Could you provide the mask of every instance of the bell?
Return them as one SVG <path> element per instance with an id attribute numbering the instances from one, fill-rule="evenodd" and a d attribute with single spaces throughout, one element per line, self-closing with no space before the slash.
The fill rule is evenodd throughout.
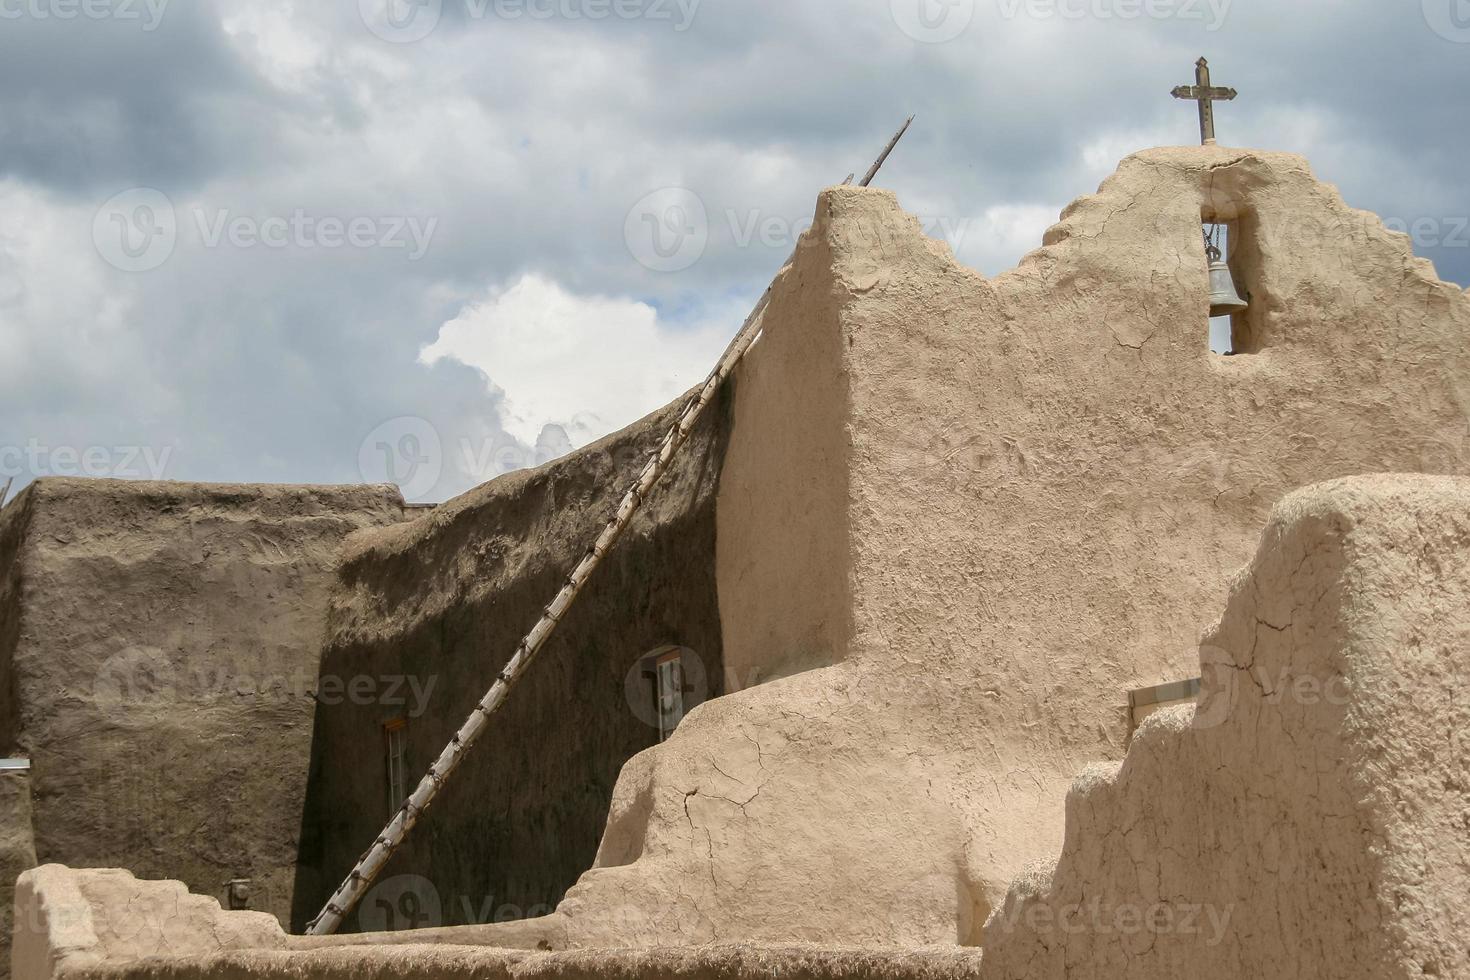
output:
<path id="1" fill-rule="evenodd" d="M 1212 248 L 1209 253 L 1210 303 L 1209 317 L 1225 316 L 1243 312 L 1248 309 L 1249 303 L 1239 295 L 1231 271 L 1218 250 Z"/>

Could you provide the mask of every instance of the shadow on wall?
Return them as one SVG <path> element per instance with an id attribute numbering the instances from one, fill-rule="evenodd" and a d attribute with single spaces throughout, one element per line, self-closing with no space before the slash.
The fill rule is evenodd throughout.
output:
<path id="1" fill-rule="evenodd" d="M 714 566 L 714 499 L 728 428 L 729 396 L 697 426 L 681 458 L 589 584 L 463 766 L 342 930 L 380 931 L 504 921 L 546 914 L 595 859 L 617 775 L 629 758 L 659 742 L 661 727 L 676 723 L 676 700 L 687 710 L 722 691 L 723 660 Z M 438 755 L 591 541 L 666 430 L 682 400 L 609 438 L 538 469 L 504 476 L 387 535 L 362 535 L 348 546 L 326 633 L 292 928 L 301 932 Z M 681 649 L 677 693 L 670 665 L 659 688 L 657 655 Z"/>

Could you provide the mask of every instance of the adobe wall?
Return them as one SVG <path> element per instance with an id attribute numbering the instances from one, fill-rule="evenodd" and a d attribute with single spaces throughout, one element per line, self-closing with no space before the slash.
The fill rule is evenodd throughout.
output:
<path id="1" fill-rule="evenodd" d="M 846 568 L 849 543 L 849 510 L 845 475 L 850 465 L 848 382 L 839 319 L 842 297 L 822 269 L 833 261 L 827 241 L 806 235 L 794 266 L 779 273 L 762 334 L 734 375 L 735 400 L 727 462 L 722 472 L 718 502 L 720 609 L 726 635 L 726 689 L 734 692 L 841 660 L 851 628 L 852 593 L 848 579 L 834 570 Z"/>
<path id="2" fill-rule="evenodd" d="M 845 318 L 855 451 L 850 478 L 855 624 L 849 654 L 874 697 L 895 688 L 923 713 L 922 754 L 935 775 L 924 788 L 969 829 L 959 877 L 991 907 L 1022 861 L 1057 853 L 1065 788 L 1083 764 L 1122 755 L 1127 689 L 1195 676 L 1195 639 L 1250 556 L 1272 506 L 1292 489 L 1346 475 L 1381 472 L 1470 473 L 1470 298 L 1414 255 L 1407 236 L 1386 231 L 1375 216 L 1352 209 L 1297 156 L 1224 148 L 1146 150 L 1126 159 L 1095 195 L 1074 202 L 1020 268 L 987 282 L 965 271 L 880 195 L 832 193 L 838 278 L 854 291 Z M 1236 323 L 1238 357 L 1207 351 L 1208 280 L 1199 226 L 1203 215 L 1237 221 L 1236 278 L 1253 305 Z M 886 712 L 884 731 L 908 729 L 909 709 Z"/>
<path id="3" fill-rule="evenodd" d="M 2 635 L 13 638 L 0 656 L 10 667 L 14 710 L 4 716 L 13 736 L 4 752 L 31 758 L 30 807 L 35 859 L 81 867 L 124 867 L 142 876 L 178 878 L 198 893 L 219 896 L 230 877 L 253 878 L 252 907 L 285 917 L 289 911 L 306 782 L 322 623 L 338 551 L 349 532 L 404 520 L 401 497 L 392 487 L 290 487 L 41 479 L 26 489 L 0 518 Z"/>
<path id="4" fill-rule="evenodd" d="M 77 870 L 50 863 L 24 872 L 16 887 L 17 925 L 10 964 L 16 980 L 37 980 L 107 971 L 150 957 L 170 957 L 177 967 L 231 950 L 263 951 L 284 948 L 285 936 L 277 919 L 268 913 L 246 911 L 224 912 L 214 898 L 193 894 L 180 882 L 140 880 L 128 871 L 113 869 Z"/>
<path id="5" fill-rule="evenodd" d="M 24 772 L 0 772 L 0 930 L 0 978 L 9 977 L 9 958 L 7 954 L 14 925 L 13 913 L 16 878 L 24 871 L 36 865 L 32 825 L 29 778 Z"/>
<path id="6" fill-rule="evenodd" d="M 21 603 L 21 567 L 17 558 L 26 525 L 19 507 L 0 508 L 0 758 L 15 757 L 18 714 L 16 709 L 13 658 L 20 635 Z M 29 776 L 25 772 L 0 772 L 0 931 L 0 980 L 9 976 L 9 950 L 15 878 L 36 863 L 33 839 Z"/>
<path id="7" fill-rule="evenodd" d="M 122 871 L 79 871 L 49 865 L 26 873 L 20 888 L 22 918 L 44 927 L 17 937 L 16 980 L 124 980 L 302 980 L 354 980 L 361 977 L 484 980 L 896 980 L 979 980 L 980 956 L 973 950 L 864 950 L 838 947 L 741 945 L 552 953 L 409 942 L 410 934 L 394 934 L 395 943 L 297 952 L 284 947 L 288 941 L 271 918 L 242 912 L 222 913 L 213 901 L 186 894 L 177 882 L 138 881 Z"/>
<path id="8" fill-rule="evenodd" d="M 219 911 L 170 882 L 136 882 L 123 873 L 44 868 L 23 877 L 17 913 L 44 928 L 18 936 L 17 979 L 211 980 L 215 978 L 466 977 L 627 980 L 850 980 L 861 977 L 901 980 L 1122 980 L 1460 977 L 1470 971 L 1463 935 L 1470 922 L 1470 788 L 1464 769 L 1470 706 L 1460 694 L 1470 661 L 1470 479 L 1394 475 L 1332 481 L 1291 494 L 1275 508 L 1249 568 L 1235 577 L 1224 614 L 1200 644 L 1201 704 L 1167 709 L 1145 720 L 1122 763 L 1094 764 L 1074 782 L 1066 804 L 1066 840 L 1060 858 L 1023 871 L 984 929 L 984 953 L 959 947 L 864 950 L 833 945 L 715 944 L 674 948 L 523 951 L 471 945 L 491 930 L 467 928 L 351 938 L 355 947 L 283 936 L 272 920 Z"/>
<path id="9" fill-rule="evenodd" d="M 1115 980 L 1337 977 L 1408 978 L 1470 976 L 1465 934 L 1470 919 L 1470 782 L 1466 778 L 1470 713 L 1462 688 L 1470 670 L 1470 481 L 1396 476 L 1338 481 L 1291 494 L 1276 509 L 1252 564 L 1234 583 L 1224 616 L 1199 647 L 1203 686 L 1199 708 L 1174 708 L 1146 721 L 1122 763 L 1094 766 L 1076 781 L 1067 800 L 1066 841 L 1060 858 L 1021 877 L 986 928 L 983 976 L 989 980 L 1047 980 L 1068 975 Z"/>
<path id="10" fill-rule="evenodd" d="M 1054 855 L 1062 844 L 1063 799 L 1075 774 L 1095 759 L 1121 758 L 1127 733 L 1126 690 L 1193 675 L 1195 639 L 1278 499 L 1294 488 L 1343 475 L 1384 471 L 1467 473 L 1470 298 L 1413 256 L 1409 240 L 1348 206 L 1296 156 L 1221 148 L 1150 149 L 1127 159 L 1095 195 L 1078 200 L 1017 269 L 989 281 L 962 267 L 883 191 L 834 187 L 820 197 L 813 227 L 778 280 L 762 338 L 742 368 L 718 511 L 720 598 L 731 678 L 763 680 L 695 711 L 670 741 L 633 759 L 620 775 L 599 860 L 549 918 L 470 933 L 479 941 L 551 948 L 745 940 L 917 944 L 981 942 L 980 927 L 1025 863 Z M 1237 272 L 1253 308 L 1235 324 L 1243 355 L 1225 358 L 1207 351 L 1208 283 L 1200 225 L 1204 216 L 1237 222 Z M 809 424 L 827 440 L 815 459 L 800 430 Z M 772 485 L 794 494 L 751 502 L 749 494 Z"/>
<path id="11" fill-rule="evenodd" d="M 14 502 L 0 509 L 0 756 L 10 757 L 15 747 L 19 714 L 17 709 L 13 656 L 20 637 L 21 607 L 21 568 L 18 558 L 27 523 L 22 517 L 23 509 Z"/>
<path id="12" fill-rule="evenodd" d="M 615 781 L 625 761 L 658 741 L 651 689 L 627 678 L 642 656 L 667 645 L 685 646 L 688 702 L 722 692 L 723 645 L 715 582 L 715 495 L 728 425 L 724 400 L 712 404 L 676 463 L 596 573 L 484 737 L 343 929 L 381 930 L 498 921 L 548 913 L 596 855 Z M 602 527 L 674 419 L 682 399 L 616 434 L 536 470 L 508 474 L 441 506 L 413 524 L 362 533 L 351 540 L 330 605 L 323 675 L 403 677 L 425 695 L 408 705 L 347 698 L 318 709 L 309 815 L 294 924 L 298 932 L 315 914 L 389 819 L 383 724 L 405 718 L 410 790 L 449 741 Z"/>

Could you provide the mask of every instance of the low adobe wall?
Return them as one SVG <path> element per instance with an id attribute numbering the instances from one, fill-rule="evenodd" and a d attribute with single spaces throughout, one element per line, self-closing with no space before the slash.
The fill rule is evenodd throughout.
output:
<path id="1" fill-rule="evenodd" d="M 3 714 L 8 740 L 0 754 L 30 757 L 30 828 L 36 859 L 82 867 L 124 867 L 142 876 L 176 878 L 202 894 L 221 895 L 228 878 L 253 878 L 251 905 L 285 920 L 290 907 L 306 783 L 322 624 L 338 552 L 350 532 L 405 520 L 401 497 L 392 487 L 293 487 L 44 479 L 31 484 L 0 516 L 0 667 L 15 709 Z"/>
<path id="2" fill-rule="evenodd" d="M 476 980 L 979 980 L 980 956 L 972 950 L 860 950 L 837 947 L 732 945 L 687 949 L 601 950 L 554 953 L 415 943 L 401 933 L 394 944 L 297 951 L 284 948 L 289 941 L 271 918 L 253 913 L 223 913 L 212 900 L 187 894 L 177 882 L 139 881 L 121 871 L 79 871 L 50 865 L 26 873 L 20 887 L 22 921 L 37 927 L 17 935 L 16 980 L 125 980 L 254 980 L 382 978 L 424 978 Z"/>
<path id="3" fill-rule="evenodd" d="M 1470 924 L 1470 788 L 1463 776 L 1470 706 L 1460 694 L 1470 666 L 1470 479 L 1392 476 L 1341 480 L 1293 493 L 1275 509 L 1252 563 L 1235 581 L 1224 615 L 1199 646 L 1203 685 L 1200 706 L 1168 709 L 1145 720 L 1123 762 L 1093 766 L 1077 779 L 1068 800 L 1062 857 L 1023 871 L 985 927 L 985 948 L 873 950 L 721 944 L 677 949 L 590 949 L 557 953 L 478 946 L 492 931 L 474 927 L 346 938 L 358 946 L 284 937 L 273 922 L 208 908 L 214 903 L 189 897 L 186 916 L 168 912 L 182 900 L 166 883 L 139 883 L 117 873 L 44 869 L 24 876 L 17 906 L 22 922 L 61 923 L 23 940 L 16 980 L 128 978 L 132 980 L 276 980 L 357 976 L 677 980 L 890 978 L 992 980 L 1134 980 L 1458 977 L 1470 971 L 1463 935 Z M 159 935 L 176 923 L 180 933 L 151 960 L 136 936 Z M 82 930 L 75 923 L 114 917 L 114 928 Z"/>
<path id="4" fill-rule="evenodd" d="M 1145 721 L 1122 764 L 1095 766 L 1076 781 L 1066 804 L 1066 842 L 1059 861 L 1022 876 L 985 929 L 986 980 L 1044 980 L 1081 974 L 1101 980 L 1220 980 L 1319 977 L 1405 978 L 1470 976 L 1470 823 L 1470 787 L 1464 764 L 1470 753 L 1470 702 L 1462 695 L 1470 665 L 1470 481 L 1396 476 L 1338 481 L 1292 494 L 1276 509 L 1252 564 L 1235 582 L 1224 616 L 1199 647 L 1203 684 L 1199 707 L 1171 709 Z"/>
<path id="5" fill-rule="evenodd" d="M 9 976 L 9 957 L 7 953 L 12 933 L 15 884 L 17 877 L 24 871 L 36 865 L 32 826 L 29 778 L 27 773 L 18 771 L 0 771 L 0 930 L 0 980 Z"/>
<path id="6" fill-rule="evenodd" d="M 16 926 L 11 964 L 16 980 L 39 980 L 108 970 L 151 957 L 199 960 L 229 950 L 267 950 L 284 948 L 286 938 L 274 916 L 260 912 L 224 912 L 216 900 L 191 893 L 180 881 L 141 881 L 127 871 L 103 869 L 80 871 L 57 865 L 46 865 L 24 872 L 16 888 Z"/>

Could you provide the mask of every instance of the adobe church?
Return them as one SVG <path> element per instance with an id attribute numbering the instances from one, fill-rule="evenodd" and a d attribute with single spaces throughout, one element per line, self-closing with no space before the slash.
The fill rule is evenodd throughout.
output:
<path id="1" fill-rule="evenodd" d="M 1375 218 L 1352 209 L 1297 156 L 1210 146 L 1141 151 L 1070 207 L 1015 270 L 988 279 L 964 267 L 885 191 L 841 185 L 819 194 L 813 225 L 773 284 L 752 346 L 459 769 L 334 935 L 302 934 L 507 665 L 687 401 L 539 469 L 509 474 L 432 510 L 407 510 L 394 489 L 39 480 L 0 513 L 0 664 L 4 749 L 26 764 L 0 775 L 0 853 L 14 887 L 14 978 L 516 978 L 1253 978 L 1470 976 L 1470 700 L 1470 299 Z M 1209 351 L 1209 322 L 1229 285 L 1232 354 Z M 1203 227 L 1227 242 L 1212 276 Z"/>

